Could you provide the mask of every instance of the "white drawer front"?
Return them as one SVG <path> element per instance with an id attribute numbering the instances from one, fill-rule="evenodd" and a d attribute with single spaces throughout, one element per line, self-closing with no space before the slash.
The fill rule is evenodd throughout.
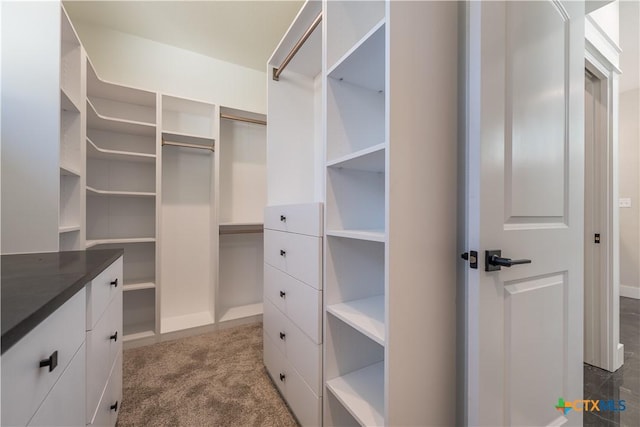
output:
<path id="1" fill-rule="evenodd" d="M 95 416 L 90 425 L 104 427 L 106 426 L 111 427 L 115 426 L 122 401 L 122 357 L 118 356 L 115 362 L 102 397 L 98 405 L 98 409 Z"/>
<path id="2" fill-rule="evenodd" d="M 280 205 L 276 206 L 269 206 L 265 208 L 265 223 L 264 227 L 268 229 L 304 234 L 314 236 L 322 236 L 322 203 L 308 203 L 306 204 Z"/>
<path id="3" fill-rule="evenodd" d="M 123 257 L 120 257 L 95 278 L 87 288 L 87 315 L 86 319 L 87 325 L 87 330 L 93 329 L 107 307 L 113 296 L 122 291 L 123 281 Z"/>
<path id="4" fill-rule="evenodd" d="M 96 414 L 97 407 L 115 359 L 122 353 L 122 292 L 118 292 L 111 302 L 105 313 L 98 321 L 94 329 L 87 332 L 87 419 L 85 423 L 89 424 Z"/>
<path id="5" fill-rule="evenodd" d="M 265 263 L 264 268 L 264 288 L 265 296 L 296 325 L 317 344 L 322 344 L 322 323 L 321 319 L 322 301 L 322 292 L 309 286 L 287 274 Z"/>
<path id="6" fill-rule="evenodd" d="M 315 343 L 308 337 L 283 314 L 268 301 L 264 301 L 264 329 L 273 341 L 280 352 L 283 353 L 288 360 L 304 379 L 312 390 L 318 395 L 321 395 L 321 346 Z"/>
<path id="7" fill-rule="evenodd" d="M 28 426 L 81 426 L 85 424 L 85 413 L 84 409 L 85 389 L 85 345 L 83 344 L 77 352 L 62 375 L 35 414 L 29 422 Z"/>
<path id="8" fill-rule="evenodd" d="M 279 269 L 317 289 L 322 289 L 321 271 L 322 263 L 322 238 L 270 230 L 265 230 L 264 235 L 264 256 L 265 262 Z"/>
<path id="9" fill-rule="evenodd" d="M 26 425 L 85 340 L 86 293 L 84 287 L 6 352 L 2 357 L 2 397 L 1 408 L 3 425 Z M 47 359 L 57 350 L 57 366 L 51 371 L 46 367 L 39 367 L 40 361 Z"/>
<path id="10" fill-rule="evenodd" d="M 321 400 L 310 388 L 299 374 L 280 351 L 269 335 L 264 333 L 264 359 L 268 372 L 286 400 L 302 426 L 317 426 L 321 425 Z"/>

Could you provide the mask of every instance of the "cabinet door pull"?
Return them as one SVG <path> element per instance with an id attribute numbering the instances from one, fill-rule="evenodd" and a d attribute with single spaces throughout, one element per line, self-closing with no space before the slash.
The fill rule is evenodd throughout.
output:
<path id="1" fill-rule="evenodd" d="M 286 294 L 284 291 L 280 291 L 279 294 L 281 298 L 285 298 Z"/>
<path id="2" fill-rule="evenodd" d="M 284 257 L 286 256 L 286 251 L 284 250 L 280 250 L 280 255 Z"/>
<path id="3" fill-rule="evenodd" d="M 114 334 L 109 337 L 109 338 L 115 342 L 117 342 L 118 337 L 118 333 L 117 330 Z"/>
<path id="4" fill-rule="evenodd" d="M 111 285 L 115 287 L 119 286 L 118 285 L 118 278 L 116 278 L 116 279 L 110 282 L 110 286 Z"/>
<path id="5" fill-rule="evenodd" d="M 57 367 L 58 363 L 58 352 L 56 349 L 49 357 L 49 358 L 42 360 L 39 363 L 39 367 L 47 367 L 49 368 L 49 372 L 51 372 Z"/>
<path id="6" fill-rule="evenodd" d="M 286 334 L 284 332 L 280 332 L 279 335 L 281 340 L 285 340 Z"/>
<path id="7" fill-rule="evenodd" d="M 282 382 L 284 382 L 284 381 L 286 377 L 287 376 L 283 373 L 281 373 L 280 372 L 279 377 Z"/>
<path id="8" fill-rule="evenodd" d="M 284 215 L 280 215 L 280 221 L 282 222 L 286 222 L 286 216 Z"/>
<path id="9" fill-rule="evenodd" d="M 110 410 L 117 412 L 118 408 L 118 401 L 116 401 L 115 404 L 114 404 L 110 406 Z"/>

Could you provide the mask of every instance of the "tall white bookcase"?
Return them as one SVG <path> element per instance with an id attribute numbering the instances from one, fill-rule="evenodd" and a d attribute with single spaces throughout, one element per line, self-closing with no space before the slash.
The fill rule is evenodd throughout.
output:
<path id="1" fill-rule="evenodd" d="M 452 425 L 455 421 L 455 289 L 449 284 L 456 271 L 455 169 L 456 165 L 457 5 L 451 2 L 325 1 L 324 8 L 325 31 L 326 169 L 324 309 L 325 313 L 324 376 L 325 380 L 324 425 Z M 449 201 L 435 208 L 430 200 Z"/>

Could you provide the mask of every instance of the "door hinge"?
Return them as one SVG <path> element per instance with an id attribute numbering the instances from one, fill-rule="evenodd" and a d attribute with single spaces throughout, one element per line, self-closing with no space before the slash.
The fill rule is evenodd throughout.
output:
<path id="1" fill-rule="evenodd" d="M 594 243 L 599 244 L 600 244 L 600 233 L 595 233 L 594 239 Z"/>
<path id="2" fill-rule="evenodd" d="M 477 251 L 469 251 L 471 252 L 466 252 L 462 254 L 461 253 L 461 258 L 465 260 L 468 260 L 470 268 L 477 269 L 478 267 L 477 255 Z"/>

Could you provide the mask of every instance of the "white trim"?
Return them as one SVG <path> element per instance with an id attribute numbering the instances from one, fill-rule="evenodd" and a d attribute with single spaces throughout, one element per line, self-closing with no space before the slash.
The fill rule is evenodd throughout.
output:
<path id="1" fill-rule="evenodd" d="M 619 56 L 622 51 L 618 44 L 610 38 L 596 22 L 591 16 L 585 16 L 585 41 L 593 45 L 597 51 L 603 55 L 616 69 L 620 74 L 619 65 Z"/>
<path id="2" fill-rule="evenodd" d="M 640 299 L 640 287 L 623 285 L 620 285 L 620 296 L 623 297 L 631 298 L 636 299 Z"/>

